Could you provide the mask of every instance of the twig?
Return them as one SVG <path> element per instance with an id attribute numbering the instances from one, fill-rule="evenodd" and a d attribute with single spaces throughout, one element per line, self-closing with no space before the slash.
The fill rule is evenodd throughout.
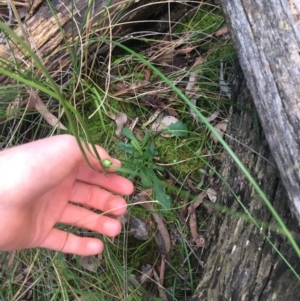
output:
<path id="1" fill-rule="evenodd" d="M 157 282 L 159 292 L 159 296 L 162 300 L 167 301 L 168 301 L 168 300 L 165 290 L 160 283 L 160 278 L 157 273 L 155 269 L 153 267 L 153 274 L 155 278 L 155 279 Z"/>

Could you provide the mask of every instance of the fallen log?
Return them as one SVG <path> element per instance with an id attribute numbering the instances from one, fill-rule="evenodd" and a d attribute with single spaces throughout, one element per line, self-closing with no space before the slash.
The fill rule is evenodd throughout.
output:
<path id="1" fill-rule="evenodd" d="M 247 85 L 254 101 L 266 137 L 288 195 L 290 208 L 300 224 L 300 166 L 299 162 L 300 154 L 300 104 L 299 100 L 300 90 L 300 5 L 298 1 L 276 0 L 272 1 L 264 0 L 247 1 L 241 0 L 234 1 L 220 0 L 224 11 L 240 64 L 246 79 Z"/>
<path id="2" fill-rule="evenodd" d="M 299 138 L 300 120 L 299 92 L 300 91 L 300 7 L 297 1 L 261 0 L 249 1 L 239 0 L 235 1 L 221 0 L 222 5 L 245 79 L 238 75 L 233 99 L 238 105 L 249 106 L 251 110 L 232 108 L 228 130 L 228 143 L 251 173 L 289 229 L 299 246 L 300 198 L 300 181 L 299 162 L 300 142 Z M 300 269 L 299 258 L 279 228 L 273 217 L 244 175 L 229 156 L 225 155 L 223 165 L 220 172 L 225 181 L 218 187 L 220 207 L 228 209 L 215 212 L 207 234 L 208 238 L 207 259 L 202 278 L 192 299 L 193 301 L 228 300 L 234 301 L 295 300 L 300 299 Z M 257 224 L 240 215 L 249 211 Z M 260 122 L 258 127 L 254 113 L 256 109 Z"/>
<path id="3" fill-rule="evenodd" d="M 218 194 L 218 204 L 220 208 L 214 212 L 212 220 L 207 232 L 207 240 L 206 257 L 203 275 L 191 301 L 209 301 L 213 300 L 230 301 L 271 301 L 300 300 L 300 280 L 291 270 L 281 256 L 287 260 L 299 275 L 300 271 L 300 263 L 298 257 L 285 236 L 280 231 L 277 223 L 274 218 L 252 186 L 230 156 L 226 153 L 225 155 L 220 173 L 223 179 L 219 187 L 214 187 Z M 237 74 L 236 85 L 232 95 L 237 107 L 231 108 L 227 132 L 227 142 L 243 163 L 260 186 L 299 244 L 300 239 L 298 222 L 293 216 L 288 206 L 288 197 L 269 149 L 268 144 L 261 125 L 257 123 L 257 118 L 252 98 L 245 81 L 240 70 Z M 257 225 L 249 219 L 246 210 L 251 214 Z"/>

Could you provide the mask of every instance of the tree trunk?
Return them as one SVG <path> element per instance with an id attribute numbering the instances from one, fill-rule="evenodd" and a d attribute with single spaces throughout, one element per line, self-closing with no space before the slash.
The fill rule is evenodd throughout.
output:
<path id="1" fill-rule="evenodd" d="M 300 262 L 293 249 L 284 237 L 276 231 L 277 225 L 268 209 L 264 205 L 260 198 L 228 154 L 226 153 L 222 167 L 221 174 L 224 179 L 217 190 L 219 204 L 230 210 L 235 214 L 245 212 L 234 197 L 234 192 L 245 207 L 258 222 L 258 227 L 244 218 L 235 216 L 231 213 L 215 211 L 208 232 L 208 258 L 205 264 L 203 277 L 192 299 L 202 301 L 273 301 L 300 300 L 300 282 L 294 274 L 267 240 L 269 239 L 296 271 L 300 273 Z M 257 122 L 256 114 L 250 94 L 242 77 L 237 80 L 233 97 L 237 105 L 249 107 L 249 110 L 232 108 L 230 114 L 228 132 L 231 138 L 227 141 L 254 177 L 298 241 L 300 241 L 298 224 L 292 216 L 288 207 L 286 193 L 280 179 L 261 127 Z"/>
<path id="2" fill-rule="evenodd" d="M 299 100 L 300 90 L 300 2 L 296 0 L 255 0 L 251 1 L 241 0 L 221 0 L 222 5 L 235 46 L 239 60 L 247 82 L 248 87 L 253 98 L 265 134 L 273 156 L 277 165 L 289 198 L 289 204 L 300 225 L 300 166 L 299 162 L 300 154 L 300 104 Z"/>

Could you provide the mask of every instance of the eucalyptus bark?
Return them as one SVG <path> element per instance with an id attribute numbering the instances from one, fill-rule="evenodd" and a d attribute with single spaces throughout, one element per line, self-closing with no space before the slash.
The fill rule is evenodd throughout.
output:
<path id="1" fill-rule="evenodd" d="M 229 155 L 225 155 L 220 173 L 224 180 L 216 189 L 218 194 L 218 204 L 222 206 L 224 211 L 215 211 L 207 234 L 208 242 L 206 253 L 208 257 L 204 266 L 204 274 L 192 299 L 194 301 L 275 301 L 300 300 L 300 282 L 276 251 L 275 246 L 299 275 L 300 271 L 300 262 L 294 251 L 285 237 L 279 233 L 277 224 L 273 217 L 251 185 Z M 233 95 L 234 100 L 239 108 L 233 106 L 230 113 L 227 142 L 250 172 L 263 190 L 298 242 L 300 242 L 298 223 L 291 213 L 287 203 L 287 195 L 272 157 L 262 128 L 258 122 L 252 98 L 240 72 Z M 234 194 L 257 222 L 258 226 L 244 217 L 238 217 L 237 214 L 245 215 L 245 211 L 236 199 Z M 272 247 L 268 239 L 275 245 Z M 231 210 L 230 214 L 224 209 Z"/>

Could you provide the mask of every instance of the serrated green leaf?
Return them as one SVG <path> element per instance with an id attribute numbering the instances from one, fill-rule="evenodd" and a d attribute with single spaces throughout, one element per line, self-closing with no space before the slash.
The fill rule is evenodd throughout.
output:
<path id="1" fill-rule="evenodd" d="M 125 135 L 128 139 L 132 140 L 136 140 L 135 136 L 133 134 L 130 130 L 129 128 L 125 127 L 123 127 L 122 130 L 122 134 Z"/>
<path id="2" fill-rule="evenodd" d="M 140 171 L 140 173 L 141 183 L 144 188 L 148 188 L 152 187 L 153 183 L 151 177 L 152 179 L 152 175 L 149 175 L 148 169 L 146 168 L 142 168 Z"/>
<path id="3" fill-rule="evenodd" d="M 145 147 L 148 142 L 150 135 L 150 131 L 146 131 L 142 141 L 142 147 Z"/>
<path id="4" fill-rule="evenodd" d="M 172 134 L 177 137 L 183 137 L 187 136 L 188 130 L 187 125 L 181 121 L 178 121 L 178 122 L 170 124 L 167 128 L 168 132 Z"/>
<path id="5" fill-rule="evenodd" d="M 150 162 L 154 161 L 153 160 L 153 157 L 156 153 L 155 147 L 153 142 L 151 142 L 147 148 L 145 150 L 146 159 Z"/>
<path id="6" fill-rule="evenodd" d="M 117 142 L 117 145 L 119 149 L 124 151 L 129 154 L 133 154 L 134 152 L 133 146 L 131 144 L 127 144 L 121 141 Z"/>
<path id="7" fill-rule="evenodd" d="M 166 193 L 164 188 L 162 184 L 157 182 L 154 182 L 154 192 L 155 198 L 161 205 L 164 209 L 170 209 L 171 207 L 171 202 L 169 197 Z"/>

